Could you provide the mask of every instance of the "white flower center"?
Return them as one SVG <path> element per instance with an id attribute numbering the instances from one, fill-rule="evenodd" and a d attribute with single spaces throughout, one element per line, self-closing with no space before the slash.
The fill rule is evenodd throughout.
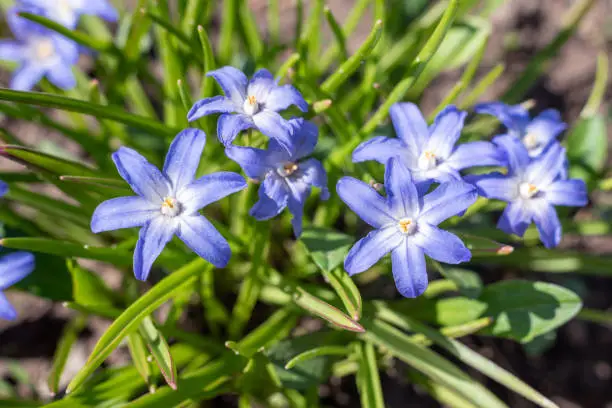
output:
<path id="1" fill-rule="evenodd" d="M 260 107 L 255 96 L 249 95 L 245 100 L 243 105 L 243 109 L 246 114 L 250 116 L 252 116 L 259 112 Z"/>
<path id="2" fill-rule="evenodd" d="M 532 150 L 538 147 L 539 143 L 537 136 L 533 133 L 527 133 L 527 134 L 523 139 L 523 143 L 528 150 Z"/>
<path id="3" fill-rule="evenodd" d="M 299 168 L 297 163 L 289 162 L 287 163 L 286 163 L 282 166 L 278 168 L 277 169 L 277 173 L 283 177 L 288 177 L 294 174 L 298 169 Z"/>
<path id="4" fill-rule="evenodd" d="M 74 11 L 70 0 L 57 0 L 57 7 L 56 12 L 59 19 L 63 22 L 69 22 L 73 19 Z"/>
<path id="5" fill-rule="evenodd" d="M 536 195 L 539 191 L 539 189 L 533 184 L 525 182 L 525 183 L 520 184 L 519 189 L 519 193 L 521 197 L 525 199 L 529 199 Z"/>
<path id="6" fill-rule="evenodd" d="M 418 160 L 418 168 L 421 170 L 425 171 L 433 169 L 437 166 L 437 158 L 435 154 L 431 151 L 428 150 L 423 152 L 420 156 Z"/>
<path id="7" fill-rule="evenodd" d="M 164 216 L 171 217 L 175 217 L 181 213 L 182 209 L 182 205 L 175 198 L 171 197 L 166 197 L 163 202 L 161 208 L 161 212 Z"/>
<path id="8" fill-rule="evenodd" d="M 55 47 L 53 41 L 50 39 L 45 38 L 41 38 L 36 41 L 34 45 L 34 52 L 35 56 L 39 61 L 43 61 L 47 60 L 55 55 Z"/>
<path id="9" fill-rule="evenodd" d="M 401 233 L 405 235 L 411 235 L 415 233 L 417 229 L 417 225 L 416 221 L 410 218 L 403 218 L 399 220 L 398 224 L 398 228 Z"/>

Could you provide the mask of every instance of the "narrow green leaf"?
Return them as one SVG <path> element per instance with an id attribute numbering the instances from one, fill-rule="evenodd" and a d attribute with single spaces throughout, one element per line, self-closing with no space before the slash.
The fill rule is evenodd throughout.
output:
<path id="1" fill-rule="evenodd" d="M 294 297 L 294 301 L 297 305 L 313 314 L 326 320 L 334 326 L 342 329 L 357 332 L 363 332 L 364 330 L 362 326 L 354 320 L 336 308 L 323 301 L 300 288 L 297 288 Z"/>
<path id="2" fill-rule="evenodd" d="M 52 366 L 48 380 L 48 385 L 51 392 L 55 395 L 59 390 L 61 377 L 69 356 L 72 347 L 78 338 L 79 333 L 83 330 L 87 323 L 87 318 L 81 314 L 70 321 L 64 328 L 54 354 Z"/>
<path id="3" fill-rule="evenodd" d="M 608 56 L 605 52 L 601 52 L 598 56 L 595 82 L 588 100 L 580 115 L 583 118 L 588 118 L 597 114 L 601 105 L 608 83 L 608 73 L 609 69 L 608 64 Z"/>
<path id="4" fill-rule="evenodd" d="M 103 362 L 118 345 L 125 336 L 137 328 L 143 319 L 184 287 L 193 284 L 197 277 L 206 266 L 206 262 L 199 258 L 172 273 L 162 280 L 127 308 L 113 323 L 102 336 L 96 345 L 86 365 L 73 379 L 67 388 L 67 393 L 79 388 L 85 381 Z"/>
<path id="5" fill-rule="evenodd" d="M 328 6 L 324 6 L 324 12 L 325 16 L 334 36 L 338 49 L 340 53 L 341 60 L 343 61 L 348 59 L 348 53 L 346 45 L 346 39 L 344 35 L 343 31 L 341 27 L 338 23 Z"/>
<path id="6" fill-rule="evenodd" d="M 252 355 L 261 348 L 270 346 L 287 336 L 294 327 L 297 320 L 297 315 L 292 309 L 287 307 L 278 310 L 274 313 L 262 324 L 252 331 L 239 342 L 238 345 L 244 354 L 248 356 Z"/>
<path id="7" fill-rule="evenodd" d="M 303 230 L 300 240 L 307 249 L 316 265 L 323 271 L 330 272 L 342 264 L 351 246 L 354 242 L 354 238 L 350 236 L 328 228 L 312 227 L 308 227 Z"/>
<path id="8" fill-rule="evenodd" d="M 234 44 L 235 29 L 237 13 L 238 0 L 227 0 L 222 3 L 222 17 L 220 29 L 218 48 L 218 58 L 222 65 L 230 63 L 233 51 L 235 49 Z"/>
<path id="9" fill-rule="evenodd" d="M 143 10 L 145 16 L 165 30 L 171 35 L 179 41 L 183 46 L 189 50 L 193 50 L 194 48 L 191 38 L 184 33 L 180 28 L 176 26 L 170 21 L 158 13 L 149 11 Z M 194 53 L 189 54 L 194 57 L 201 63 L 203 62 L 202 55 L 198 52 Z"/>
<path id="10" fill-rule="evenodd" d="M 574 126 L 567 136 L 567 153 L 570 164 L 570 177 L 583 179 L 592 190 L 600 175 L 605 170 L 608 154 L 607 121 L 603 114 L 597 113 L 591 116 L 581 118 Z"/>
<path id="11" fill-rule="evenodd" d="M 206 31 L 203 26 L 198 26 L 197 28 L 199 39 L 201 44 L 204 57 L 204 65 L 203 72 L 206 73 L 214 70 L 216 66 L 215 59 L 211 43 Z M 201 98 L 212 96 L 214 85 L 214 79 L 205 75 L 202 78 L 200 94 Z"/>
<path id="12" fill-rule="evenodd" d="M 58 178 L 64 182 L 82 185 L 89 186 L 96 191 L 107 190 L 117 195 L 133 195 L 133 191 L 130 189 L 125 181 L 118 179 L 105 178 L 62 175 Z"/>
<path id="13" fill-rule="evenodd" d="M 97 260 L 110 263 L 119 266 L 128 266 L 132 264 L 132 254 L 125 251 L 111 248 L 93 247 L 75 243 L 44 238 L 5 238 L 0 241 L 0 245 L 7 248 L 31 251 L 71 258 L 80 258 Z"/>
<path id="14" fill-rule="evenodd" d="M 279 44 L 280 40 L 280 19 L 279 0 L 268 0 L 267 19 L 267 24 L 269 35 L 270 42 L 273 47 Z"/>
<path id="15" fill-rule="evenodd" d="M 264 50 L 264 44 L 259 31 L 257 22 L 251 11 L 248 0 L 238 0 L 238 16 L 239 20 L 247 47 L 252 58 L 258 61 L 262 55 Z"/>
<path id="16" fill-rule="evenodd" d="M 584 308 L 578 313 L 577 318 L 579 319 L 604 325 L 609 327 L 612 326 L 612 312 Z"/>
<path id="17" fill-rule="evenodd" d="M 202 0 L 188 0 L 185 8 L 185 12 L 182 18 L 182 30 L 188 37 L 192 37 L 194 30 L 198 24 L 202 21 L 202 15 L 205 14 L 207 2 Z"/>
<path id="18" fill-rule="evenodd" d="M 138 3 L 133 14 L 132 15 L 128 34 L 125 42 L 124 53 L 128 61 L 135 61 L 140 57 L 141 51 L 141 42 L 143 38 L 148 32 L 151 26 L 151 22 L 142 11 L 147 0 L 138 0 Z"/>
<path id="19" fill-rule="evenodd" d="M 152 368 L 150 363 L 147 358 L 147 350 L 144 341 L 138 332 L 132 332 L 127 337 L 127 343 L 131 358 L 135 368 L 136 368 L 146 384 L 151 387 L 152 383 Z"/>
<path id="20" fill-rule="evenodd" d="M 108 106 L 98 105 L 76 99 L 56 95 L 52 95 L 33 92 L 16 91 L 5 89 L 0 89 L 0 100 L 10 101 L 23 104 L 55 108 L 68 111 L 82 113 L 90 115 L 100 119 L 107 119 L 119 122 L 150 133 L 154 135 L 163 136 L 172 136 L 178 133 L 178 130 L 166 126 L 150 118 L 131 114 L 120 108 L 113 106 Z"/>
<path id="21" fill-rule="evenodd" d="M 474 105 L 485 91 L 489 89 L 494 82 L 501 76 L 505 69 L 505 65 L 503 63 L 499 63 L 493 68 L 478 82 L 468 94 L 464 96 L 459 106 L 462 109 L 466 109 Z"/>
<path id="22" fill-rule="evenodd" d="M 342 346 L 324 346 L 320 347 L 317 347 L 301 353 L 297 355 L 290 360 L 286 364 L 284 368 L 288 370 L 299 364 L 314 358 L 322 356 L 331 355 L 338 355 L 342 356 L 346 355 L 349 351 L 346 347 Z"/>
<path id="23" fill-rule="evenodd" d="M 328 93 L 333 93 L 355 72 L 374 49 L 381 37 L 383 23 L 381 19 L 375 22 L 372 30 L 364 42 L 354 54 L 342 64 L 340 66 L 321 86 L 322 91 Z"/>
<path id="24" fill-rule="evenodd" d="M 177 369 L 172 357 L 169 347 L 163 335 L 159 332 L 150 316 L 146 316 L 142 321 L 139 327 L 139 332 L 144 340 L 150 352 L 153 356 L 166 382 L 171 388 L 176 390 L 177 373 Z"/>
<path id="25" fill-rule="evenodd" d="M 100 277 L 92 272 L 81 267 L 74 261 L 70 259 L 66 261 L 68 270 L 72 277 L 73 297 L 75 302 L 84 305 L 88 305 L 113 306 L 116 296 Z"/>
<path id="26" fill-rule="evenodd" d="M 471 252 L 473 257 L 494 255 L 501 256 L 511 255 L 514 251 L 514 247 L 504 244 L 502 244 L 484 237 L 477 236 L 460 232 L 453 232 L 462 239 L 464 243 Z"/>
<path id="27" fill-rule="evenodd" d="M 8 158 L 30 167 L 34 172 L 41 169 L 54 174 L 64 174 L 78 176 L 96 176 L 97 172 L 93 169 L 83 164 L 48 154 L 31 148 L 11 145 L 0 146 L 0 153 Z"/>
<path id="28" fill-rule="evenodd" d="M 276 79 L 280 81 L 282 79 L 286 76 L 287 76 L 289 72 L 293 67 L 299 61 L 301 57 L 299 53 L 292 53 L 287 59 L 281 66 L 278 70 L 276 75 Z"/>
<path id="29" fill-rule="evenodd" d="M 360 344 L 360 356 L 359 369 L 356 376 L 357 384 L 361 400 L 361 406 L 365 408 L 376 408 L 385 406 L 374 347 L 371 342 L 366 342 Z"/>

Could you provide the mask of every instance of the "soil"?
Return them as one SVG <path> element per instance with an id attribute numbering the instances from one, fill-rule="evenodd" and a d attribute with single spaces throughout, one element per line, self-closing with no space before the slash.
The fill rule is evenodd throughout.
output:
<path id="1" fill-rule="evenodd" d="M 511 341 L 471 337 L 464 340 L 467 344 L 524 380 L 565 408 L 612 408 L 612 331 L 607 327 L 576 320 L 559 329 L 552 347 L 537 356 L 529 355 L 521 345 Z M 540 80 L 527 96 L 536 102 L 535 111 L 551 107 L 559 109 L 567 122 L 572 123 L 576 120 L 589 94 L 594 76 L 596 55 L 602 50 L 612 59 L 612 0 L 599 0 L 585 18 L 577 33 L 571 38 L 551 64 L 547 75 Z M 492 17 L 494 29 L 483 65 L 478 72 L 481 76 L 501 60 L 508 67 L 499 82 L 484 96 L 485 100 L 497 98 L 521 71 L 536 52 L 549 43 L 559 30 L 564 12 L 577 0 L 513 0 L 498 9 Z M 26 294 L 12 292 L 7 295 L 18 311 L 19 319 L 12 323 L 0 321 L 0 378 L 15 380 L 10 368 L 11 361 L 18 361 L 27 373 L 36 393 L 43 398 L 51 398 L 46 383 L 54 350 L 70 312 L 60 304 L 53 304 Z M 398 362 L 382 375 L 385 399 L 389 407 L 438 407 L 438 403 L 427 395 L 420 387 L 411 385 L 407 379 L 408 367 Z M 604 310 L 612 308 L 612 280 L 581 276 L 563 278 L 563 283 L 582 288 L 585 306 Z M 340 380 L 334 379 L 320 388 L 323 406 L 359 407 L 359 398 L 352 376 Z M 64 376 L 65 380 L 71 378 L 85 361 L 96 341 L 109 323 L 105 321 L 94 318 L 71 354 Z M 425 112 L 433 110 L 459 77 L 460 72 L 448 72 L 439 77 L 428 88 L 423 96 L 422 107 Z M 0 124 L 22 137 L 29 137 L 32 142 L 49 138 L 57 143 L 63 143 L 58 136 L 26 124 L 0 118 Z M 563 244 L 600 254 L 612 254 L 612 236 L 587 239 L 566 238 Z M 513 408 L 532 407 L 530 403 L 479 374 L 468 370 L 478 380 L 482 382 Z M 280 4 L 283 15 L 281 29 L 290 30 L 293 26 L 293 2 L 282 0 Z M 339 19 L 355 1 L 349 0 L 327 0 L 328 5 Z M 266 0 L 249 0 L 261 23 L 266 20 Z M 350 44 L 353 49 L 367 34 L 370 19 L 365 18 Z M 512 276 L 512 270 L 487 271 L 486 281 Z M 611 100 L 609 88 L 602 111 L 608 112 Z M 121 363 L 126 361 L 125 355 L 115 353 L 112 362 Z M 20 384 L 18 391 L 25 395 L 31 395 L 33 391 Z M 118 284 L 112 271 L 105 271 L 105 278 Z M 610 201 L 608 194 L 599 193 L 594 200 Z M 517 44 L 511 52 L 504 45 L 510 40 Z M 559 276 L 541 276 L 537 278 L 559 281 Z M 233 406 L 235 401 L 222 400 L 218 405 Z M 5 163 L 0 163 L 1 169 L 6 169 Z M 63 144 L 68 150 L 75 147 Z"/>

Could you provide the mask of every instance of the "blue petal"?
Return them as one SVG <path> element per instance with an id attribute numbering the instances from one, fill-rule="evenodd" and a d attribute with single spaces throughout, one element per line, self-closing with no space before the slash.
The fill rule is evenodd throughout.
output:
<path id="1" fill-rule="evenodd" d="M 160 214 L 160 206 L 152 203 L 143 197 L 136 196 L 130 197 L 121 197 L 115 198 L 105 201 L 99 205 L 95 210 L 91 220 L 91 226 L 92 232 L 97 233 L 127 228 L 139 227 L 144 225 L 156 216 Z"/>
<path id="2" fill-rule="evenodd" d="M 237 106 L 242 106 L 246 97 L 246 91 L 248 80 L 244 73 L 234 67 L 226 66 L 207 73 L 206 75 L 214 78 L 218 83 L 227 97 L 231 99 Z"/>
<path id="3" fill-rule="evenodd" d="M 265 79 L 274 80 L 272 73 L 268 70 L 264 68 L 258 70 L 253 74 L 252 79 L 252 80 L 259 79 Z"/>
<path id="4" fill-rule="evenodd" d="M 566 162 L 566 158 L 565 149 L 558 143 L 554 143 L 540 156 L 532 161 L 532 162 L 527 168 L 525 175 L 526 181 L 528 181 L 543 189 L 550 184 L 563 173 Z"/>
<path id="5" fill-rule="evenodd" d="M 502 200 L 508 202 L 513 201 L 517 197 L 519 190 L 519 184 L 520 180 L 518 178 L 512 177 L 495 172 L 490 174 L 475 176 L 466 176 L 464 180 L 477 187 L 479 193 L 482 197 Z"/>
<path id="6" fill-rule="evenodd" d="M 460 239 L 456 235 L 423 222 L 418 222 L 418 232 L 414 235 L 413 242 L 421 248 L 429 257 L 438 261 L 450 264 L 457 264 L 471 260 L 471 253 Z"/>
<path id="7" fill-rule="evenodd" d="M 533 219 L 532 212 L 520 202 L 511 202 L 505 209 L 497 224 L 497 228 L 509 234 L 514 234 L 522 237 Z"/>
<path id="8" fill-rule="evenodd" d="M 198 129 L 190 128 L 182 131 L 176 136 L 169 148 L 165 161 L 163 172 L 172 184 L 175 193 L 193 181 L 197 170 L 206 141 L 206 134 Z"/>
<path id="9" fill-rule="evenodd" d="M 26 4 L 20 4 L 19 7 L 11 7 L 6 14 L 6 20 L 12 32 L 17 39 L 22 40 L 27 40 L 34 34 L 40 34 L 44 33 L 49 34 L 48 30 L 42 26 L 27 19 L 23 18 L 18 15 L 19 12 L 29 12 L 33 14 L 43 14 L 43 10 Z"/>
<path id="10" fill-rule="evenodd" d="M 0 197 L 6 195 L 9 190 L 9 188 L 8 184 L 0 180 Z"/>
<path id="11" fill-rule="evenodd" d="M 231 256 L 231 250 L 227 241 L 207 219 L 199 214 L 187 217 L 182 217 L 177 236 L 190 248 L 199 256 L 212 264 L 218 268 L 224 268 L 228 263 Z"/>
<path id="12" fill-rule="evenodd" d="M 170 192 L 170 183 L 162 173 L 153 165 L 137 152 L 129 148 L 122 147 L 112 154 L 112 158 L 121 176 L 130 186 L 134 192 L 152 202 L 161 204 Z"/>
<path id="13" fill-rule="evenodd" d="M 416 186 L 413 182 L 410 172 L 398 159 L 394 158 L 387 163 L 385 175 L 385 186 L 391 211 L 398 218 L 416 216 L 420 212 L 419 198 Z"/>
<path id="14" fill-rule="evenodd" d="M 456 170 L 460 170 L 471 167 L 478 166 L 506 166 L 505 156 L 501 150 L 493 143 L 482 141 L 477 141 L 459 145 L 451 154 L 444 163 Z"/>
<path id="15" fill-rule="evenodd" d="M 392 251 L 392 271 L 396 287 L 402 296 L 409 298 L 415 298 L 421 295 L 426 289 L 428 285 L 428 279 L 424 254 L 422 249 L 413 243 L 408 238 L 396 248 Z"/>
<path id="16" fill-rule="evenodd" d="M 0 293 L 0 318 L 7 320 L 15 320 L 17 317 L 17 313 L 6 297 L 1 291 Z"/>
<path id="17" fill-rule="evenodd" d="M 0 258 L 0 290 L 6 289 L 20 281 L 27 276 L 34 270 L 35 264 L 35 258 L 33 254 L 26 252 L 15 252 L 6 255 Z"/>
<path id="18" fill-rule="evenodd" d="M 478 195 L 476 189 L 471 185 L 462 181 L 452 181 L 450 182 L 441 184 L 432 192 L 424 196 L 423 203 L 419 219 L 431 225 L 437 225 L 449 218 L 463 212 L 477 200 Z"/>
<path id="19" fill-rule="evenodd" d="M 277 85 L 273 78 L 270 76 L 261 74 L 259 73 L 263 70 L 259 70 L 253 77 L 248 84 L 246 92 L 246 96 L 253 96 L 260 106 L 264 106 L 268 109 L 268 99 L 271 92 Z"/>
<path id="20" fill-rule="evenodd" d="M 250 215 L 256 219 L 261 221 L 263 220 L 267 220 L 276 216 L 283 211 L 286 206 L 286 200 L 282 203 L 278 203 L 270 198 L 264 193 L 264 189 L 260 187 L 259 192 L 259 201 L 253 206 L 249 212 Z"/>
<path id="21" fill-rule="evenodd" d="M 46 75 L 50 82 L 59 88 L 65 90 L 69 90 L 75 88 L 77 84 L 76 79 L 72 71 L 72 67 L 63 63 L 58 63 L 54 68 L 47 71 Z"/>
<path id="22" fill-rule="evenodd" d="M 22 61 L 26 56 L 26 51 L 22 45 L 15 41 L 11 40 L 0 40 L 0 60 L 16 62 Z"/>
<path id="23" fill-rule="evenodd" d="M 230 145 L 225 150 L 226 155 L 232 160 L 238 163 L 248 177 L 254 179 L 263 179 L 266 173 L 270 169 L 269 160 L 269 152 L 265 150 L 254 148 Z"/>
<path id="24" fill-rule="evenodd" d="M 376 228 L 380 228 L 387 225 L 396 223 L 396 219 L 393 216 L 387 201 L 373 188 L 369 185 L 352 177 L 343 177 L 338 182 L 336 186 L 337 192 L 340 197 L 352 211 L 356 213 L 363 221 Z"/>
<path id="25" fill-rule="evenodd" d="M 204 207 L 229 195 L 242 190 L 247 187 L 247 183 L 243 177 L 236 173 L 230 172 L 219 172 L 206 175 L 189 184 L 179 191 L 176 198 L 182 204 L 184 213 L 189 214 L 195 213 Z"/>
<path id="26" fill-rule="evenodd" d="M 399 139 L 389 138 L 382 136 L 378 136 L 366 141 L 362 143 L 353 151 L 352 160 L 355 163 L 371 160 L 377 161 L 382 164 L 386 164 L 388 160 L 394 157 L 398 157 L 403 159 L 404 155 L 410 154 L 410 152 L 406 145 Z"/>
<path id="27" fill-rule="evenodd" d="M 562 234 L 562 228 L 554 207 L 544 202 L 541 202 L 534 206 L 533 218 L 540 235 L 540 239 L 546 248 L 554 248 L 560 243 Z"/>
<path id="28" fill-rule="evenodd" d="M 229 146 L 241 131 L 254 127 L 254 124 L 252 120 L 249 116 L 242 114 L 224 114 L 219 117 L 217 128 L 218 138 L 224 146 Z"/>
<path id="29" fill-rule="evenodd" d="M 288 85 L 276 86 L 274 87 L 267 96 L 265 103 L 266 110 L 267 109 L 278 112 L 288 108 L 289 106 L 294 105 L 298 107 L 303 112 L 308 112 L 308 104 L 304 99 L 301 93 L 297 89 L 292 86 L 287 84 Z"/>
<path id="30" fill-rule="evenodd" d="M 305 189 L 299 189 L 299 192 L 290 195 L 287 204 L 289 211 L 293 216 L 291 221 L 294 232 L 295 237 L 298 238 L 300 237 L 302 231 L 303 217 L 303 211 L 306 199 L 310 193 L 310 187 L 305 185 Z"/>
<path id="31" fill-rule="evenodd" d="M 578 207 L 582 207 L 588 205 L 587 187 L 583 180 L 575 179 L 569 180 L 560 180 L 553 183 L 548 186 L 543 190 L 546 200 L 553 205 Z"/>
<path id="32" fill-rule="evenodd" d="M 438 114 L 430 128 L 430 137 L 426 145 L 426 149 L 430 150 L 440 157 L 445 158 L 449 157 L 457 140 L 459 139 L 467 113 L 460 111 L 453 105 L 449 105 Z"/>
<path id="33" fill-rule="evenodd" d="M 224 96 L 214 96 L 216 97 L 206 98 L 195 103 L 188 113 L 187 119 L 190 122 L 194 121 L 204 116 L 217 113 L 229 113 L 236 112 L 237 108 L 235 104 L 228 98 Z"/>
<path id="34" fill-rule="evenodd" d="M 528 111 L 519 105 L 510 106 L 500 102 L 492 102 L 488 103 L 482 103 L 475 106 L 474 111 L 481 114 L 488 114 L 497 117 L 499 121 L 503 123 L 513 134 L 515 136 L 520 136 L 524 131 L 530 120 Z"/>
<path id="35" fill-rule="evenodd" d="M 302 118 L 293 118 L 287 122 L 292 130 L 292 145 L 290 149 L 291 156 L 290 160 L 295 161 L 309 155 L 313 152 L 318 141 L 318 128 L 314 123 L 307 121 Z"/>
<path id="36" fill-rule="evenodd" d="M 82 7 L 75 8 L 81 13 L 99 16 L 101 18 L 110 22 L 114 22 L 118 21 L 119 15 L 117 11 L 113 6 L 108 0 L 98 0 L 94 1 L 91 1 Z"/>
<path id="37" fill-rule="evenodd" d="M 397 103 L 392 105 L 389 111 L 394 128 L 397 135 L 416 156 L 420 154 L 429 136 L 428 126 L 419 109 L 414 103 Z"/>
<path id="38" fill-rule="evenodd" d="M 317 187 L 321 189 L 321 199 L 326 201 L 329 197 L 329 191 L 327 185 L 327 174 L 320 161 L 313 159 L 309 159 L 299 164 L 299 168 L 303 176 L 304 182 L 310 185 Z"/>
<path id="39" fill-rule="evenodd" d="M 137 280 L 145 281 L 149 275 L 151 267 L 166 245 L 172 238 L 178 227 L 178 218 L 169 218 L 164 216 L 160 216 L 153 219 L 142 228 L 139 233 L 139 238 L 134 253 L 134 273 Z"/>
<path id="40" fill-rule="evenodd" d="M 518 138 L 508 135 L 502 135 L 494 138 L 493 142 L 502 149 L 508 164 L 509 173 L 519 175 L 523 174 L 530 162 L 529 154 L 523 143 Z"/>
<path id="41" fill-rule="evenodd" d="M 57 34 L 51 34 L 53 43 L 55 47 L 55 50 L 61 58 L 65 69 L 65 65 L 74 65 L 78 62 L 80 49 L 77 43 L 61 35 Z M 62 66 L 60 62 L 59 66 Z"/>
<path id="42" fill-rule="evenodd" d="M 405 239 L 394 225 L 382 229 L 378 229 L 371 232 L 365 237 L 355 243 L 349 252 L 345 260 L 344 267 L 348 274 L 352 275 L 366 271 L 376 263 L 384 256 L 399 246 Z"/>
<path id="43" fill-rule="evenodd" d="M 274 172 L 270 172 L 264 180 L 261 187 L 262 192 L 275 202 L 280 206 L 286 205 L 290 195 L 289 187 L 286 181 L 280 176 Z"/>
<path id="44" fill-rule="evenodd" d="M 567 126 L 561 119 L 560 113 L 557 110 L 549 109 L 544 111 L 530 122 L 526 129 L 525 134 L 534 137 L 537 143 L 536 147 L 530 150 L 530 155 L 533 157 L 540 155 L 548 146 L 556 140 L 557 136 L 565 130 Z"/>
<path id="45" fill-rule="evenodd" d="M 26 91 L 30 91 L 42 78 L 44 76 L 45 72 L 41 67 L 34 64 L 26 63 L 18 68 L 13 74 L 10 84 L 10 88 L 14 90 Z"/>
<path id="46" fill-rule="evenodd" d="M 293 142 L 291 134 L 292 130 L 285 119 L 277 113 L 269 110 L 264 110 L 254 115 L 253 120 L 257 128 L 265 135 L 273 139 L 274 139 L 288 151 L 292 148 Z"/>

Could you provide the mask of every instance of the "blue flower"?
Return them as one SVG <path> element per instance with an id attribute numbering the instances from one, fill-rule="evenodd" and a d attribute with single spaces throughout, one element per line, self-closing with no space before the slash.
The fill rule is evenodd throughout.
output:
<path id="1" fill-rule="evenodd" d="M 420 195 L 409 171 L 400 160 L 392 158 L 386 166 L 385 180 L 386 198 L 378 194 L 376 190 L 366 183 L 350 177 L 344 177 L 337 183 L 337 191 L 341 199 L 359 216 L 367 223 L 376 229 L 360 240 L 353 246 L 346 258 L 344 266 L 347 272 L 351 275 L 363 272 L 371 267 L 382 257 L 391 251 L 392 271 L 397 289 L 405 297 L 417 297 L 424 292 L 428 284 L 424 255 L 445 263 L 456 264 L 471 260 L 471 253 L 457 236 L 436 227 L 443 221 L 466 210 L 477 198 L 476 188 L 462 181 L 456 180 L 440 184 L 433 192 L 423 196 Z"/>
<path id="2" fill-rule="evenodd" d="M 432 125 L 428 126 L 417 106 L 411 103 L 399 103 L 392 106 L 390 110 L 390 115 L 398 138 L 376 137 L 361 144 L 354 150 L 352 158 L 353 162 L 360 162 L 370 160 L 374 160 L 384 164 L 392 157 L 398 157 L 410 171 L 415 182 L 419 183 L 434 180 L 438 182 L 443 182 L 461 179 L 460 170 L 475 166 L 495 166 L 504 164 L 503 156 L 493 143 L 482 141 L 472 142 L 455 146 L 463 127 L 465 118 L 467 114 L 458 110 L 455 106 L 449 106 L 437 115 Z"/>
<path id="3" fill-rule="evenodd" d="M 312 153 L 317 143 L 318 135 L 318 130 L 315 125 L 300 118 L 295 118 L 288 121 L 291 131 L 291 143 L 288 151 L 273 139 L 269 143 L 268 150 L 263 150 L 249 147 L 229 146 L 226 150 L 227 156 L 238 163 L 249 177 L 261 181 L 261 186 L 259 190 L 259 200 L 251 209 L 250 214 L 258 220 L 266 220 L 274 217 L 288 207 L 293 216 L 292 223 L 295 235 L 299 238 L 302 228 L 302 220 L 304 204 L 311 191 L 312 185 L 322 189 L 321 198 L 325 200 L 330 196 L 327 187 L 327 175 L 321 163 L 313 158 L 303 159 Z"/>
<path id="4" fill-rule="evenodd" d="M 507 174 L 494 173 L 487 175 L 471 177 L 469 180 L 477 186 L 481 195 L 485 197 L 502 200 L 509 203 L 505 209 L 498 223 L 498 228 L 507 233 L 522 236 L 532 221 L 536 224 L 541 240 L 548 249 L 559 245 L 562 233 L 562 229 L 554 206 L 568 206 L 581 207 L 587 204 L 588 200 L 585 183 L 581 180 L 567 178 L 565 149 L 558 143 L 552 144 L 543 154 L 536 158 L 530 158 L 527 150 L 520 140 L 508 135 L 496 137 L 496 142 L 506 151 L 509 163 Z"/>
<path id="5" fill-rule="evenodd" d="M 52 0 L 18 0 L 19 4 L 36 8 L 42 11 L 43 15 L 48 18 L 54 20 L 71 29 L 75 28 L 81 15 L 96 15 L 108 21 L 118 21 L 118 15 L 117 11 L 108 0 Z"/>
<path id="6" fill-rule="evenodd" d="M 224 91 L 225 96 L 218 96 L 201 100 L 194 105 L 188 114 L 188 120 L 193 121 L 210 114 L 217 113 L 222 113 L 218 122 L 217 131 L 220 141 L 226 146 L 230 145 L 240 132 L 247 129 L 254 128 L 260 131 L 265 135 L 276 140 L 284 147 L 288 149 L 291 143 L 290 136 L 291 129 L 287 122 L 278 112 L 287 108 L 291 105 L 295 105 L 304 112 L 308 110 L 308 105 L 299 92 L 291 85 L 278 85 L 269 71 L 265 69 L 258 70 L 250 80 L 239 70 L 231 66 L 227 66 L 206 74 L 216 80 Z"/>
<path id="7" fill-rule="evenodd" d="M 0 40 L 0 60 L 12 61 L 18 63 L 19 67 L 14 73 L 9 87 L 16 90 L 30 90 L 45 76 L 56 86 L 63 89 L 70 89 L 76 87 L 76 81 L 71 68 L 77 62 L 79 55 L 78 45 L 74 42 L 39 25 L 17 16 L 17 11 L 14 7 L 7 15 L 7 20 L 16 40 Z"/>
<path id="8" fill-rule="evenodd" d="M 2 292 L 11 286 L 20 281 L 28 275 L 34 270 L 35 262 L 35 258 L 31 253 L 23 252 L 14 252 L 0 258 L 0 318 L 8 320 L 14 320 L 18 315 L 6 297 Z"/>
<path id="9" fill-rule="evenodd" d="M 205 217 L 199 214 L 200 209 L 246 187 L 245 179 L 236 173 L 226 172 L 213 173 L 194 180 L 206 139 L 204 132 L 194 129 L 187 129 L 178 134 L 169 149 L 162 173 L 134 150 L 123 147 L 113 154 L 113 159 L 121 177 L 127 181 L 137 196 L 121 197 L 105 201 L 96 208 L 91 221 L 91 228 L 94 233 L 134 227 L 142 227 L 134 254 L 134 271 L 137 279 L 146 280 L 152 265 L 165 246 L 175 234 L 198 255 L 218 267 L 226 267 L 231 255 L 230 248 L 226 240 Z"/>
<path id="10" fill-rule="evenodd" d="M 560 114 L 557 110 L 551 109 L 545 110 L 533 119 L 531 119 L 527 110 L 520 105 L 508 105 L 498 102 L 477 104 L 474 110 L 478 113 L 487 114 L 495 116 L 506 126 L 508 134 L 521 140 L 527 149 L 530 157 L 538 157 L 550 145 L 555 142 L 557 138 L 568 126 L 561 120 Z"/>

